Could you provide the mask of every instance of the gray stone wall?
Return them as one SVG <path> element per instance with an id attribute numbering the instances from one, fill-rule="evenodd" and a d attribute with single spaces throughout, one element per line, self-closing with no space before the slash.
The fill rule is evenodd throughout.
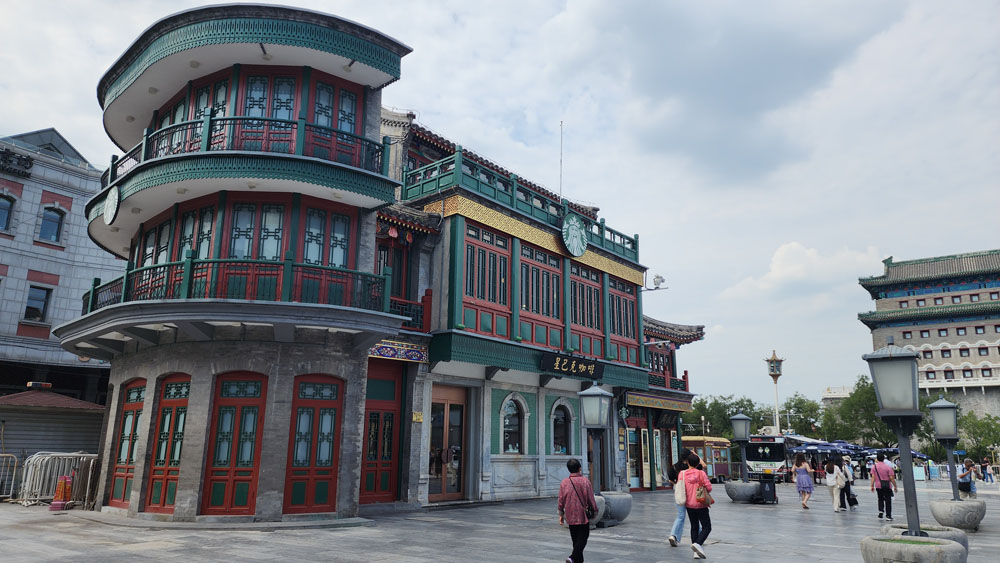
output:
<path id="1" fill-rule="evenodd" d="M 282 519 L 284 492 L 288 454 L 293 384 L 295 376 L 309 374 L 328 374 L 343 380 L 343 411 L 340 418 L 341 435 L 336 500 L 337 516 L 354 516 L 358 510 L 364 408 L 368 359 L 366 350 L 352 351 L 349 336 L 343 335 L 340 342 L 329 345 L 226 341 L 205 343 L 186 342 L 145 349 L 115 361 L 112 367 L 111 382 L 114 392 L 108 428 L 118 428 L 122 387 L 137 377 L 147 380 L 143 413 L 157 413 L 160 382 L 167 375 L 178 373 L 192 375 L 192 382 L 173 520 L 191 521 L 200 513 L 208 452 L 215 376 L 236 371 L 250 372 L 267 376 L 266 404 L 259 429 L 262 434 L 254 520 L 269 521 Z M 150 454 L 154 444 L 154 416 L 143 415 L 136 452 L 136 476 L 128 511 L 131 516 L 143 511 L 149 476 Z M 102 467 L 98 498 L 107 503 L 114 460 L 106 458 Z M 105 435 L 104 452 L 114 452 L 117 431 Z"/>

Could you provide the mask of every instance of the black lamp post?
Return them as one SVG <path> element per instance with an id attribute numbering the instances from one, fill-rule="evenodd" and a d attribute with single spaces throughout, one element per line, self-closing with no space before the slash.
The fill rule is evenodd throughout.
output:
<path id="1" fill-rule="evenodd" d="M 872 353 L 863 355 L 863 359 L 868 362 L 876 394 L 879 410 L 876 414 L 893 429 L 897 436 L 900 455 L 908 530 L 903 534 L 911 536 L 927 536 L 920 530 L 910 437 L 923 417 L 919 409 L 919 399 L 917 381 L 917 352 L 890 345 Z"/>
<path id="2" fill-rule="evenodd" d="M 749 481 L 748 476 L 748 468 L 746 464 L 746 445 L 749 440 L 751 419 L 745 415 L 740 413 L 730 418 L 733 430 L 734 440 L 739 445 L 741 454 L 741 472 L 742 482 L 746 483 Z"/>
<path id="3" fill-rule="evenodd" d="M 600 388 L 596 382 L 590 387 L 577 393 L 580 399 L 582 414 L 582 420 L 584 428 L 593 435 L 593 466 L 590 471 L 593 478 L 592 484 L 596 492 L 600 492 L 604 466 L 603 436 L 604 432 L 610 425 L 609 419 L 611 402 L 614 394 Z"/>
<path id="4" fill-rule="evenodd" d="M 957 405 L 946 400 L 941 396 L 939 400 L 929 405 L 935 432 L 935 437 L 946 450 L 949 474 L 953 495 L 953 500 L 957 501 L 961 500 L 959 493 L 954 456 L 953 451 L 958 441 L 958 424 Z"/>

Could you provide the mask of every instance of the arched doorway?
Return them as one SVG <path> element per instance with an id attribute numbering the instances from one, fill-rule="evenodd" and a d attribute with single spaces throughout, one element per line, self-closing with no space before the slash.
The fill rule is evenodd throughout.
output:
<path id="1" fill-rule="evenodd" d="M 215 387 L 213 414 L 210 420 L 209 448 L 207 454 L 205 485 L 203 491 L 203 514 L 214 515 L 237 515 L 254 514 L 257 481 L 259 469 L 262 421 L 264 417 L 267 381 L 265 376 L 247 372 L 218 375 Z"/>
<path id="2" fill-rule="evenodd" d="M 151 467 L 147 501 L 145 510 L 151 512 L 172 513 L 175 499 L 180 468 L 180 457 L 186 423 L 188 400 L 190 389 L 190 376 L 185 374 L 174 374 L 164 378 L 161 383 L 158 410 L 158 415 L 155 419 L 156 427 L 153 435 L 155 442 L 151 458 Z"/>
<path id="3" fill-rule="evenodd" d="M 289 446 L 284 497 L 284 513 L 334 512 L 336 508 L 343 397 L 343 381 L 328 375 L 313 374 L 296 376 L 293 388 Z"/>
<path id="4" fill-rule="evenodd" d="M 110 507 L 128 508 L 133 483 L 135 475 L 135 450 L 138 430 L 140 425 L 146 388 L 146 379 L 136 379 L 126 384 L 121 391 L 121 407 L 118 419 L 114 464 L 112 470 L 112 485 L 108 503 Z"/>

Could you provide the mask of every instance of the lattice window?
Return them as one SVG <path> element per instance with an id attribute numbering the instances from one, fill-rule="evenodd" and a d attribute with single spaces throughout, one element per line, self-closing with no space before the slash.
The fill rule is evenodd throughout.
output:
<path id="1" fill-rule="evenodd" d="M 383 418 L 383 429 L 382 442 L 381 459 L 384 461 L 388 461 L 393 459 L 393 453 L 392 449 L 393 443 L 394 417 L 393 413 L 384 413 Z"/>
<path id="2" fill-rule="evenodd" d="M 255 205 L 251 204 L 234 204 L 233 209 L 232 230 L 230 240 L 230 248 L 229 257 L 236 259 L 247 259 L 252 257 L 250 256 L 254 235 L 254 219 L 256 211 Z"/>
<path id="3" fill-rule="evenodd" d="M 303 255 L 304 262 L 309 264 L 322 265 L 323 249 L 325 238 L 326 212 L 322 210 L 314 209 L 308 209 L 306 221 L 305 241 Z"/>
<path id="4" fill-rule="evenodd" d="M 247 117 L 265 117 L 267 108 L 268 78 L 263 76 L 250 76 L 247 80 L 243 115 Z M 262 121 L 248 120 L 243 122 L 245 128 L 250 129 L 260 128 L 264 125 Z"/>
<path id="5" fill-rule="evenodd" d="M 282 245 L 284 208 L 280 205 L 263 205 L 262 209 L 258 255 L 258 259 L 275 261 L 281 259 L 281 251 Z"/>
<path id="6" fill-rule="evenodd" d="M 213 460 L 213 466 L 218 467 L 229 467 L 231 460 L 231 453 L 233 437 L 233 429 L 236 413 L 236 407 L 229 406 L 219 408 L 216 437 L 216 448 Z"/>
<path id="7" fill-rule="evenodd" d="M 164 385 L 163 399 L 184 399 L 189 397 L 190 387 L 190 382 L 177 382 L 173 383 L 168 383 Z"/>
<path id="8" fill-rule="evenodd" d="M 135 387 L 127 390 L 125 400 L 126 403 L 138 403 L 144 401 L 145 391 L 145 387 Z"/>
<path id="9" fill-rule="evenodd" d="M 295 78 L 282 77 L 274 79 L 274 93 L 271 105 L 271 117 L 275 119 L 292 120 L 294 118 Z M 276 123 L 272 126 L 277 129 L 286 129 L 291 127 L 291 124 L 280 124 Z"/>
<path id="10" fill-rule="evenodd" d="M 159 466 L 164 466 L 167 460 L 169 440 L 171 432 L 170 431 L 174 411 L 173 407 L 169 407 L 161 409 L 161 417 L 159 426 L 160 431 L 157 437 L 157 444 L 154 456 L 154 465 Z"/>
<path id="11" fill-rule="evenodd" d="M 169 462 L 170 466 L 179 466 L 186 421 L 186 407 L 176 407 L 175 422 L 170 458 Z"/>
<path id="12" fill-rule="evenodd" d="M 226 381 L 222 383 L 221 397 L 228 398 L 258 398 L 261 396 L 262 386 L 261 382 L 255 381 Z"/>
<path id="13" fill-rule="evenodd" d="M 226 114 L 228 98 L 228 81 L 226 80 L 215 83 L 212 106 L 212 116 L 225 116 Z"/>
<path id="14" fill-rule="evenodd" d="M 334 87 L 326 84 L 318 83 L 316 89 L 314 108 L 314 124 L 324 127 L 333 128 Z M 317 134 L 325 136 L 329 136 L 329 132 L 320 129 Z"/>
<path id="15" fill-rule="evenodd" d="M 333 214 L 331 218 L 330 251 L 330 256 L 329 265 L 331 266 L 344 268 L 348 267 L 350 218 L 342 215 Z"/>
<path id="16" fill-rule="evenodd" d="M 330 408 L 319 410 L 319 426 L 317 435 L 316 458 L 316 467 L 331 467 L 334 462 L 333 458 L 336 409 Z"/>
<path id="17" fill-rule="evenodd" d="M 177 257 L 179 259 L 185 259 L 186 251 L 193 249 L 194 240 L 197 217 L 197 211 L 190 211 L 183 214 L 181 219 L 179 236 L 178 241 L 178 247 L 179 251 Z"/>
<path id="18" fill-rule="evenodd" d="M 210 257 L 212 238 L 214 211 L 214 207 L 206 207 L 201 210 L 198 228 L 197 251 L 197 258 L 202 259 L 206 259 Z"/>
<path id="19" fill-rule="evenodd" d="M 156 258 L 155 263 L 160 264 L 169 261 L 169 253 L 171 236 L 171 222 L 167 221 L 159 227 L 157 237 Z"/>
<path id="20" fill-rule="evenodd" d="M 366 452 L 366 461 L 374 461 L 378 460 L 378 442 L 380 422 L 380 412 L 369 412 L 368 430 Z"/>
<path id="21" fill-rule="evenodd" d="M 332 383 L 299 383 L 299 399 L 330 400 L 337 400 L 339 391 L 339 385 Z"/>
<path id="22" fill-rule="evenodd" d="M 357 96 L 353 93 L 342 89 L 340 92 L 340 101 L 338 115 L 338 129 L 352 133 L 357 133 L 355 128 L 357 109 Z"/>
<path id="23" fill-rule="evenodd" d="M 296 426 L 293 460 L 293 467 L 308 467 L 310 463 L 312 440 L 313 421 L 314 409 L 304 407 L 297 409 Z"/>
<path id="24" fill-rule="evenodd" d="M 236 462 L 237 467 L 253 467 L 256 433 L 258 408 L 246 406 L 241 409 L 241 416 L 238 454 Z"/>

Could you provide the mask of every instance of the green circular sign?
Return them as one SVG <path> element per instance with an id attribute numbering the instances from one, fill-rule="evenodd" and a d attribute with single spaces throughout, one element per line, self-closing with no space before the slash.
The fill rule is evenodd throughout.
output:
<path id="1" fill-rule="evenodd" d="M 113 186 L 108 192 L 104 202 L 104 208 L 103 217 L 104 221 L 107 225 L 111 225 L 116 218 L 120 202 L 120 194 L 118 186 Z"/>
<path id="2" fill-rule="evenodd" d="M 579 216 L 575 215 L 568 215 L 563 219 L 562 230 L 562 239 L 566 248 L 572 256 L 577 257 L 582 256 L 586 251 L 588 242 L 585 224 Z"/>

